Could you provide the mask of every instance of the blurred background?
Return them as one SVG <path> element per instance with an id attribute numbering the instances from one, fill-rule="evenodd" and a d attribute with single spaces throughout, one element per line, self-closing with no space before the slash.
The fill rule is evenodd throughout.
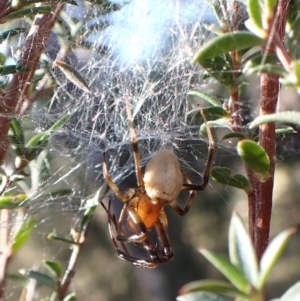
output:
<path id="1" fill-rule="evenodd" d="M 111 175 L 123 191 L 136 185 L 124 97 L 129 96 L 132 107 L 143 167 L 157 150 L 164 148 L 173 150 L 178 157 L 182 168 L 196 184 L 201 182 L 207 154 L 207 139 L 200 140 L 198 134 L 199 126 L 193 119 L 193 110 L 196 100 L 186 95 L 189 90 L 197 89 L 213 96 L 224 102 L 228 101 L 228 95 L 211 80 L 204 81 L 205 75 L 201 69 L 189 62 L 198 48 L 212 36 L 207 28 L 212 28 L 216 22 L 212 11 L 206 3 L 197 1 L 167 0 L 134 0 L 126 2 L 90 1 L 78 1 L 78 6 L 67 5 L 61 15 L 59 26 L 54 30 L 41 61 L 41 70 L 47 70 L 57 83 L 55 93 L 34 104 L 26 119 L 28 124 L 28 135 L 46 128 L 65 113 L 73 113 L 70 122 L 52 138 L 47 154 L 52 174 L 34 188 L 38 191 L 56 187 L 72 188 L 73 196 L 55 199 L 32 200 L 27 214 L 36 218 L 38 222 L 33 236 L 11 264 L 10 271 L 15 273 L 21 268 L 41 267 L 41 260 L 56 260 L 66 266 L 71 252 L 67 244 L 48 240 L 47 235 L 55 229 L 58 233 L 68 234 L 73 224 L 87 206 L 86 200 L 91 199 L 103 182 L 102 171 L 102 152 L 107 151 Z M 235 209 L 247 223 L 247 198 L 243 191 L 221 185 L 210 180 L 208 187 L 197 195 L 190 211 L 186 216 L 180 217 L 170 208 L 166 208 L 169 224 L 169 234 L 174 256 L 173 260 L 154 269 L 136 268 L 130 263 L 119 259 L 109 237 L 106 212 L 99 205 L 91 222 L 87 241 L 80 256 L 71 288 L 77 295 L 77 300 L 123 300 L 168 301 L 175 300 L 180 287 L 192 280 L 222 277 L 200 254 L 199 247 L 227 254 L 227 235 L 231 214 Z M 300 219 L 300 183 L 299 134 L 293 134 L 278 139 L 278 160 L 275 181 L 271 237 L 291 226 L 298 226 Z M 278 297 L 300 277 L 299 261 L 300 237 L 297 233 L 290 242 L 282 258 L 272 274 L 267 291 L 268 298 Z M 245 174 L 240 159 L 236 156 L 234 141 L 220 142 L 224 130 L 213 130 L 217 145 L 214 164 L 229 167 L 236 173 Z M 258 114 L 257 104 L 259 97 L 259 77 L 254 76 L 247 78 L 248 86 L 242 97 L 242 113 L 245 124 L 250 121 Z M 56 58 L 63 59 L 83 75 L 91 87 L 92 94 L 85 93 L 68 81 L 61 72 L 53 67 L 52 63 Z M 280 100 L 280 110 L 299 110 L 299 98 L 293 90 L 283 89 Z M 23 41 L 22 37 L 7 41 L 1 49 L 17 60 Z M 7 300 L 17 300 L 22 286 L 10 280 Z M 123 204 L 110 192 L 107 197 L 111 200 L 116 214 Z M 37 301 L 50 292 L 42 287 L 36 290 Z M 186 194 L 182 194 L 179 201 L 182 205 L 186 199 Z M 21 19 L 20 24 L 26 27 L 31 23 Z M 230 17 L 231 11 L 229 2 L 227 12 Z"/>

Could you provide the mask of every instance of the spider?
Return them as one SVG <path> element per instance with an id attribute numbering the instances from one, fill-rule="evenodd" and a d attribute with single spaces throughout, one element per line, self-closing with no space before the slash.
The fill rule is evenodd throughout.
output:
<path id="1" fill-rule="evenodd" d="M 130 262 L 139 267 L 153 268 L 161 264 L 169 261 L 173 255 L 167 231 L 168 222 L 164 207 L 169 205 L 181 216 L 187 214 L 192 204 L 196 191 L 204 190 L 207 186 L 214 153 L 215 144 L 203 110 L 198 106 L 206 126 L 209 140 L 209 150 L 205 170 L 201 184 L 192 184 L 188 178 L 181 170 L 177 156 L 171 150 L 161 150 L 155 153 L 146 166 L 144 174 L 142 170 L 137 138 L 133 122 L 130 103 L 126 98 L 126 106 L 135 166 L 135 171 L 137 182 L 137 188 L 130 188 L 125 194 L 120 190 L 109 175 L 106 159 L 106 154 L 103 152 L 103 174 L 105 180 L 118 199 L 124 203 L 117 222 L 115 215 L 111 213 L 111 200 L 107 208 L 102 201 L 101 203 L 108 216 L 108 223 L 110 236 L 119 258 Z M 133 243 L 143 247 L 149 255 L 147 260 L 131 255 L 124 243 Z M 184 208 L 180 207 L 176 200 L 182 190 L 189 190 L 189 197 Z M 158 246 L 153 245 L 150 239 L 150 231 L 155 228 L 158 238 Z"/>

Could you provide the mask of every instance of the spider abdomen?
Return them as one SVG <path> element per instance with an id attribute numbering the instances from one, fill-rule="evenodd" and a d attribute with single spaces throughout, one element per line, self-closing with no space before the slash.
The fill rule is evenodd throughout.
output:
<path id="1" fill-rule="evenodd" d="M 177 198 L 181 190 L 183 182 L 183 176 L 180 167 L 178 159 L 175 154 L 171 151 L 167 150 L 162 150 L 157 152 L 147 164 L 143 180 L 144 180 L 145 188 L 147 194 L 153 204 L 159 204 L 164 205 L 173 201 Z"/>

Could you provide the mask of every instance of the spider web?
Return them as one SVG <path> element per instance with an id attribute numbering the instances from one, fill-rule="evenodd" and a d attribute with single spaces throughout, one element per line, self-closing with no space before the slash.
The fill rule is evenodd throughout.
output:
<path id="1" fill-rule="evenodd" d="M 68 59 L 68 63 L 81 73 L 91 88 L 92 94 L 84 93 L 66 80 L 58 71 L 54 70 L 56 76 L 61 84 L 52 100 L 51 109 L 45 113 L 47 118 L 55 120 L 61 111 L 73 113 L 68 125 L 51 139 L 53 150 L 72 158 L 62 169 L 65 173 L 59 172 L 55 183 L 66 182 L 70 184 L 70 179 L 84 167 L 95 178 L 84 185 L 83 189 L 79 189 L 76 182 L 76 193 L 82 198 L 93 194 L 103 181 L 101 160 L 103 151 L 107 151 L 111 175 L 118 184 L 134 170 L 125 103 L 125 97 L 129 98 L 132 108 L 135 126 L 139 142 L 139 148 L 143 167 L 156 150 L 163 148 L 171 149 L 177 154 L 183 169 L 192 171 L 200 176 L 205 163 L 207 145 L 199 139 L 199 126 L 191 126 L 192 107 L 187 100 L 187 90 L 198 87 L 204 72 L 196 65 L 191 65 L 190 60 L 207 34 L 202 25 L 205 5 L 192 2 L 147 1 L 142 6 L 137 0 L 124 5 L 120 10 L 100 18 L 93 6 L 93 18 L 89 19 L 87 27 L 104 22 L 107 26 L 102 31 L 90 34 L 88 39 L 92 44 L 92 50 L 87 53 L 79 48 Z M 72 8 L 70 14 L 77 15 L 76 9 Z M 159 17 L 159 10 L 164 12 L 163 18 Z M 83 16 L 90 13 L 87 9 Z M 71 162 L 74 167 L 68 166 Z M 105 54 L 100 53 L 105 49 Z"/>
<path id="2" fill-rule="evenodd" d="M 203 26 L 203 22 L 212 22 L 212 16 L 206 5 L 197 1 L 142 1 L 135 0 L 122 4 L 121 9 L 103 14 L 103 9 L 85 2 L 79 2 L 79 7 L 67 6 L 63 16 L 71 16 L 78 22 L 84 22 L 84 30 L 82 35 L 90 46 L 89 50 L 79 41 L 64 60 L 80 73 L 89 85 L 92 93 L 85 93 L 67 80 L 63 74 L 52 65 L 60 52 L 58 36 L 52 36 L 45 47 L 46 54 L 41 59 L 41 68 L 47 69 L 59 85 L 52 98 L 34 104 L 30 116 L 26 116 L 30 130 L 34 126 L 34 132 L 38 133 L 46 129 L 64 114 L 72 114 L 69 122 L 52 137 L 44 157 L 49 156 L 50 175 L 35 174 L 35 183 L 31 192 L 34 196 L 30 203 L 26 216 L 36 216 L 39 221 L 38 230 L 40 237 L 46 237 L 50 228 L 44 225 L 51 223 L 51 227 L 67 232 L 74 217 L 87 204 L 81 201 L 91 198 L 103 183 L 102 168 L 102 153 L 106 152 L 111 176 L 118 185 L 135 171 L 126 111 L 125 99 L 127 96 L 131 104 L 138 140 L 142 166 L 146 164 L 156 151 L 163 149 L 171 149 L 178 157 L 182 168 L 192 181 L 200 181 L 205 166 L 207 153 L 207 141 L 199 139 L 199 124 L 193 124 L 193 106 L 187 96 L 189 90 L 197 88 L 210 94 L 214 86 L 202 84 L 203 72 L 198 65 L 191 65 L 191 59 L 200 46 L 210 35 Z M 73 192 L 70 197 L 55 198 L 51 197 L 42 198 L 43 192 L 69 187 Z M 48 242 L 44 241 L 43 253 L 50 253 L 55 259 L 63 250 L 64 246 L 55 250 L 54 255 Z M 16 45 L 10 45 L 12 56 L 16 59 L 24 41 L 22 35 Z M 12 219 L 13 224 L 19 222 L 17 216 Z M 65 223 L 60 222 L 63 215 Z M 125 183 L 125 189 L 130 187 Z"/>

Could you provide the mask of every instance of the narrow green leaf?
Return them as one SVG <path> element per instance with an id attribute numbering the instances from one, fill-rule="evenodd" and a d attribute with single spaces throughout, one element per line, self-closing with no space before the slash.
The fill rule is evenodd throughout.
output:
<path id="1" fill-rule="evenodd" d="M 268 16 L 273 17 L 274 13 L 274 9 L 278 1 L 279 0 L 265 0 Z M 248 1 L 251 2 L 251 0 Z"/>
<path id="2" fill-rule="evenodd" d="M 280 135 L 293 134 L 298 132 L 293 128 L 291 127 L 285 127 L 283 128 L 279 128 L 275 129 L 275 130 L 276 135 Z"/>
<path id="3" fill-rule="evenodd" d="M 62 0 L 64 1 L 59 0 L 55 0 L 51 2 L 52 4 L 60 2 L 67 3 L 73 5 L 78 6 L 77 2 L 73 0 Z M 26 1 L 26 5 L 28 5 L 38 3 L 44 3 L 44 2 L 48 3 L 48 0 L 28 0 Z"/>
<path id="4" fill-rule="evenodd" d="M 50 134 L 46 132 L 42 133 L 40 133 L 31 138 L 27 143 L 25 147 L 25 152 L 24 150 L 25 155 L 25 159 L 26 161 L 30 161 L 36 158 L 48 144 L 48 140 L 50 136 Z"/>
<path id="5" fill-rule="evenodd" d="M 232 301 L 232 298 L 220 295 L 210 292 L 194 292 L 192 293 L 191 293 L 179 296 L 175 299 L 178 301 Z"/>
<path id="6" fill-rule="evenodd" d="M 242 62 L 244 65 L 244 66 L 243 70 L 246 71 L 250 68 L 264 64 L 271 64 L 275 65 L 280 63 L 277 56 L 274 54 L 267 54 L 269 55 L 263 54 L 259 51 L 260 52 L 256 53 L 255 54 L 245 58 Z"/>
<path id="7" fill-rule="evenodd" d="M 76 301 L 76 297 L 74 293 L 72 293 L 68 295 L 62 300 L 65 301 Z"/>
<path id="8" fill-rule="evenodd" d="M 248 0 L 247 3 L 247 10 L 249 17 L 250 18 L 252 22 L 257 28 L 262 29 L 262 14 L 263 12 L 260 0 Z"/>
<path id="9" fill-rule="evenodd" d="M 60 197 L 63 197 L 71 195 L 74 192 L 70 189 L 67 188 L 63 189 L 64 188 L 53 191 L 47 192 L 46 192 L 39 195 L 39 199 L 43 200 L 48 199 L 56 199 Z"/>
<path id="10" fill-rule="evenodd" d="M 199 91 L 195 90 L 192 90 L 188 92 L 187 95 L 192 96 L 196 96 L 196 97 L 204 100 L 211 104 L 211 105 L 219 107 L 222 107 L 222 103 L 217 99 L 209 95 Z"/>
<path id="11" fill-rule="evenodd" d="M 239 290 L 244 293 L 247 293 L 249 289 L 249 285 L 246 279 L 238 268 L 231 263 L 226 257 L 220 254 L 203 249 L 200 250 L 200 251 L 202 255 L 214 265 L 232 284 Z"/>
<path id="12" fill-rule="evenodd" d="M 265 181 L 269 178 L 270 160 L 267 154 L 263 148 L 255 142 L 251 140 L 246 139 L 239 141 L 237 147 L 237 151 L 239 155 L 247 167 L 252 170 L 261 183 Z"/>
<path id="13" fill-rule="evenodd" d="M 300 113 L 295 111 L 283 111 L 285 112 L 281 112 L 273 114 L 266 115 L 262 115 L 256 118 L 249 126 L 250 129 L 257 127 L 262 124 L 278 122 L 288 124 L 296 124 L 300 125 Z"/>
<path id="14" fill-rule="evenodd" d="M 13 209 L 21 206 L 27 199 L 27 195 L 23 194 L 18 194 L 20 195 L 9 195 L 1 197 L 0 198 L 0 209 Z"/>
<path id="15" fill-rule="evenodd" d="M 300 282 L 298 282 L 295 284 L 287 290 L 281 298 L 280 301 L 296 301 L 300 300 Z"/>
<path id="16" fill-rule="evenodd" d="M 298 45 L 298 40 L 300 33 L 300 15 L 298 14 L 296 18 L 292 21 L 292 23 L 289 27 L 290 29 L 287 36 L 287 44 L 290 56 L 294 59 L 295 59 L 297 51 Z"/>
<path id="17" fill-rule="evenodd" d="M 19 282 L 20 284 L 25 285 L 27 281 L 27 278 L 22 275 L 18 274 L 8 274 L 7 277 L 7 279 L 11 280 L 15 282 Z"/>
<path id="18" fill-rule="evenodd" d="M 242 82 L 238 87 L 238 94 L 240 95 L 245 91 L 249 84 L 246 82 Z"/>
<path id="19" fill-rule="evenodd" d="M 0 66 L 0 75 L 2 76 L 19 72 L 27 72 L 31 70 L 27 67 L 18 65 L 2 65 L 4 66 Z"/>
<path id="20" fill-rule="evenodd" d="M 11 121 L 10 128 L 10 132 L 12 132 L 12 135 L 9 134 L 8 136 L 12 145 L 13 149 L 14 149 L 17 156 L 22 156 L 24 152 L 24 146 L 25 142 L 23 129 L 21 123 L 16 118 L 12 118 Z"/>
<path id="21" fill-rule="evenodd" d="M 242 274 L 254 287 L 258 288 L 258 266 L 254 248 L 248 233 L 245 228 L 242 222 L 240 217 L 234 212 L 231 219 L 229 231 L 229 249 L 230 259 L 231 263 L 240 270 Z"/>
<path id="22" fill-rule="evenodd" d="M 207 123 L 210 128 L 227 128 L 231 130 L 231 127 L 230 122 L 228 118 L 221 118 L 216 120 L 210 121 L 207 122 Z M 204 122 L 200 127 L 199 133 L 200 137 L 205 137 L 207 133 L 206 132 L 206 127 Z"/>
<path id="23" fill-rule="evenodd" d="M 245 137 L 246 136 L 242 133 L 238 132 L 232 132 L 228 134 L 227 134 L 222 137 L 222 140 L 231 139 L 233 138 L 244 139 Z"/>
<path id="24" fill-rule="evenodd" d="M 77 245 L 77 244 L 72 238 L 70 235 L 65 235 L 54 232 L 53 232 L 49 234 L 48 233 L 47 239 L 51 240 L 55 240 Z"/>
<path id="25" fill-rule="evenodd" d="M 56 61 L 55 59 L 54 64 L 60 68 L 60 69 L 71 82 L 79 88 L 86 92 L 91 93 L 91 91 L 86 82 L 84 78 L 80 75 L 78 71 L 76 70 L 71 66 L 64 62 L 57 60 Z"/>
<path id="26" fill-rule="evenodd" d="M 219 82 L 229 88 L 233 86 L 234 86 L 235 80 L 234 74 L 237 78 L 239 74 L 242 74 L 240 72 L 233 69 L 233 65 L 232 62 L 227 60 L 228 55 L 224 55 L 220 56 L 217 56 L 213 58 L 204 60 L 200 63 L 203 68 L 208 72 L 210 76 L 214 78 Z"/>
<path id="27" fill-rule="evenodd" d="M 22 225 L 18 232 L 16 233 L 12 246 L 12 253 L 15 254 L 28 240 L 30 238 L 34 228 L 36 224 L 36 220 L 33 218 L 29 218 L 25 220 Z"/>
<path id="28" fill-rule="evenodd" d="M 228 295 L 234 297 L 240 297 L 247 298 L 247 295 L 237 289 L 231 284 L 227 282 L 219 280 L 197 280 L 199 281 L 194 281 L 187 284 L 182 287 L 179 292 L 180 295 L 187 294 L 193 292 L 202 291 L 206 291 L 214 293 L 218 293 Z"/>
<path id="29" fill-rule="evenodd" d="M 38 284 L 44 285 L 49 287 L 53 289 L 56 289 L 57 283 L 55 279 L 48 275 L 37 271 L 24 269 L 20 269 L 22 270 L 19 270 L 20 274 L 24 275 L 25 277 L 30 278 L 36 280 Z"/>
<path id="30" fill-rule="evenodd" d="M 0 34 L 0 43 L 1 43 L 7 39 L 17 35 L 21 33 L 27 32 L 28 30 L 29 29 L 25 28 L 20 27 L 18 28 L 11 29 Z"/>
<path id="31" fill-rule="evenodd" d="M 57 121 L 46 131 L 42 133 L 40 133 L 31 138 L 27 143 L 25 147 L 26 157 L 27 160 L 30 161 L 36 158 L 46 146 L 51 135 L 57 131 L 63 124 L 65 124 L 70 117 L 70 115 L 65 115 Z"/>
<path id="32" fill-rule="evenodd" d="M 282 67 L 277 65 L 269 64 L 262 64 L 262 65 L 251 67 L 250 67 L 246 70 L 248 71 L 244 70 L 247 75 L 253 74 L 257 74 L 266 73 L 275 74 L 284 77 L 288 75 L 288 72 Z"/>
<path id="33" fill-rule="evenodd" d="M 229 168 L 217 166 L 214 166 L 211 171 L 211 176 L 214 181 L 223 184 L 231 186 L 236 188 L 243 189 L 247 194 L 251 192 L 252 188 L 250 183 L 248 179 L 244 176 L 240 174 L 234 175 L 232 178 L 231 174 L 231 170 Z"/>
<path id="34" fill-rule="evenodd" d="M 201 64 L 202 61 L 213 58 L 231 51 L 235 51 L 256 46 L 261 46 L 264 44 L 264 40 L 249 32 L 236 31 L 219 36 L 212 39 L 200 49 L 193 59 L 193 63 L 197 62 Z"/>
<path id="35" fill-rule="evenodd" d="M 47 133 L 52 134 L 55 132 L 63 125 L 69 120 L 70 116 L 68 113 L 67 115 L 65 115 L 55 122 L 47 131 Z"/>
<path id="36" fill-rule="evenodd" d="M 51 6 L 42 6 L 38 7 L 24 8 L 10 13 L 9 15 L 5 16 L 2 21 L 6 21 L 11 20 L 18 18 L 29 17 L 33 17 L 38 14 L 41 14 L 50 13 L 52 10 Z"/>
<path id="37" fill-rule="evenodd" d="M 296 232 L 296 228 L 292 228 L 282 232 L 274 238 L 268 246 L 261 259 L 260 266 L 259 284 L 258 288 L 263 289 L 267 279 L 270 274 L 271 271 L 277 262 L 282 253 L 286 246 L 288 241 L 292 235 Z"/>
<path id="38" fill-rule="evenodd" d="M 61 276 L 62 272 L 62 268 L 60 264 L 58 262 L 54 261 L 49 261 L 43 260 L 43 264 L 54 277 L 59 278 Z"/>

